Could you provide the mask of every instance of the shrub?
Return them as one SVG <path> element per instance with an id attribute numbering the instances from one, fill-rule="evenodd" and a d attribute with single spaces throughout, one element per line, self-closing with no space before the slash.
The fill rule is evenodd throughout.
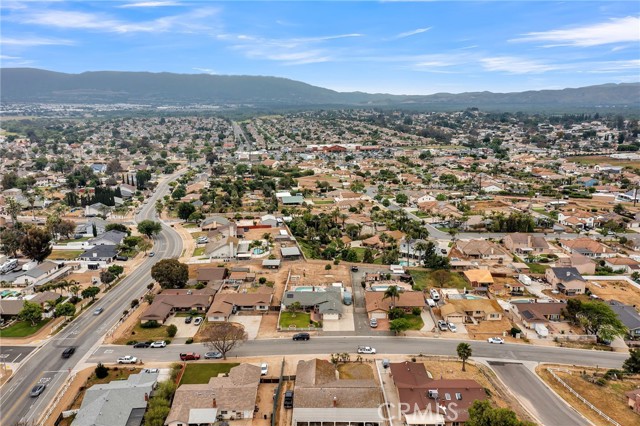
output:
<path id="1" fill-rule="evenodd" d="M 203 283 L 198 283 L 195 285 L 195 289 L 202 289 L 206 287 L 207 286 Z"/>
<path id="2" fill-rule="evenodd" d="M 607 380 L 603 378 L 599 378 L 595 380 L 595 384 L 599 386 L 605 386 L 607 384 Z"/>
<path id="3" fill-rule="evenodd" d="M 605 373 L 603 377 L 608 380 L 622 380 L 625 373 L 621 370 L 615 369 L 610 369 Z"/>
<path id="4" fill-rule="evenodd" d="M 509 333 L 512 337 L 516 337 L 516 334 L 523 332 L 517 327 L 512 327 Z"/>
<path id="5" fill-rule="evenodd" d="M 335 259 L 333 262 L 334 265 L 339 265 L 340 261 L 339 259 Z"/>
<path id="6" fill-rule="evenodd" d="M 193 338 L 188 338 L 185 343 L 188 344 L 192 344 L 193 342 Z"/>
<path id="7" fill-rule="evenodd" d="M 135 345 L 137 342 L 138 344 L 137 340 L 130 340 L 126 342 L 126 345 Z"/>
<path id="8" fill-rule="evenodd" d="M 175 334 L 176 336 L 178 330 L 176 325 L 172 324 L 167 327 L 167 335 L 170 337 L 175 337 Z"/>
<path id="9" fill-rule="evenodd" d="M 102 364 L 103 363 L 98 363 L 94 371 L 95 374 L 98 379 L 102 379 L 107 377 L 108 375 L 109 369 Z"/>
<path id="10" fill-rule="evenodd" d="M 275 284 L 273 281 L 268 281 L 266 284 L 267 287 L 273 288 Z"/>
<path id="11" fill-rule="evenodd" d="M 325 270 L 330 270 L 332 269 L 332 265 L 331 264 L 327 264 L 326 266 L 325 264 Z"/>
<path id="12" fill-rule="evenodd" d="M 422 310 L 418 307 L 414 307 L 412 310 L 412 314 L 415 316 L 419 316 L 420 315 Z"/>
<path id="13" fill-rule="evenodd" d="M 263 285 L 266 284 L 267 280 L 267 278 L 265 277 L 260 277 L 258 281 L 259 283 L 259 284 Z"/>
<path id="14" fill-rule="evenodd" d="M 388 315 L 388 317 L 391 321 L 392 320 L 404 317 L 404 312 L 402 309 L 398 308 L 393 308 L 389 310 Z"/>
<path id="15" fill-rule="evenodd" d="M 157 321 L 153 320 L 152 320 L 141 324 L 140 327 L 145 329 L 158 328 L 160 327 L 160 325 Z"/>

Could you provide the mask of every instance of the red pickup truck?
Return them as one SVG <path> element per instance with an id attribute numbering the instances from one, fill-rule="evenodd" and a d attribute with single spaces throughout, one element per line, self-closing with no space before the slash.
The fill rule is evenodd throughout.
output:
<path id="1" fill-rule="evenodd" d="M 196 353 L 181 353 L 179 356 L 182 361 L 195 360 L 199 360 L 200 358 L 200 354 Z"/>

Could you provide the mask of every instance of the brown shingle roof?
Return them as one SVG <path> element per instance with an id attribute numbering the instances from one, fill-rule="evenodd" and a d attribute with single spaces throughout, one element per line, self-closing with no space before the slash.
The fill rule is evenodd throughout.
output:
<path id="1" fill-rule="evenodd" d="M 388 311 L 394 301 L 390 298 L 384 298 L 384 292 L 367 291 L 365 294 L 365 300 L 367 312 L 371 312 L 375 310 L 381 310 Z M 421 292 L 409 291 L 400 292 L 399 296 L 395 301 L 395 306 L 401 308 L 423 307 L 426 306 L 423 293 Z"/>

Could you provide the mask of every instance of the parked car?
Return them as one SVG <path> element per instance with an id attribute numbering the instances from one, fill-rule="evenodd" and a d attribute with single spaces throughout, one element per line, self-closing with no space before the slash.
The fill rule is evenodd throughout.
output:
<path id="1" fill-rule="evenodd" d="M 310 339 L 310 334 L 305 332 L 300 332 L 302 333 L 297 333 L 293 335 L 293 340 L 305 340 L 305 341 Z"/>
<path id="2" fill-rule="evenodd" d="M 148 256 L 150 257 L 154 257 L 155 256 L 155 252 L 151 251 L 153 252 L 149 252 Z"/>
<path id="3" fill-rule="evenodd" d="M 118 261 L 127 261 L 128 259 L 128 257 L 126 256 L 119 255 L 114 258 Z"/>
<path id="4" fill-rule="evenodd" d="M 199 360 L 200 358 L 200 354 L 192 352 L 188 353 L 181 353 L 179 354 L 180 360 L 184 361 L 193 360 Z"/>
<path id="5" fill-rule="evenodd" d="M 188 316 L 190 317 L 186 317 L 185 320 L 185 324 L 190 324 L 192 322 L 193 318 L 194 317 Z"/>
<path id="6" fill-rule="evenodd" d="M 119 357 L 117 361 L 118 364 L 133 364 L 137 363 L 138 360 L 137 357 L 132 356 L 130 355 L 126 355 L 128 356 Z"/>
<path id="7" fill-rule="evenodd" d="M 437 303 L 432 299 L 428 298 L 426 301 L 427 305 L 431 308 L 433 308 L 437 307 Z"/>
<path id="8" fill-rule="evenodd" d="M 149 348 L 150 346 L 153 342 L 149 341 L 145 341 L 147 342 L 139 342 L 134 344 L 133 347 L 136 348 Z"/>
<path id="9" fill-rule="evenodd" d="M 359 269 L 358 266 L 351 266 L 351 271 L 354 272 L 358 272 Z"/>
<path id="10" fill-rule="evenodd" d="M 30 396 L 33 397 L 37 397 L 41 394 L 42 394 L 46 387 L 46 384 L 37 384 L 37 385 L 33 387 L 30 393 Z"/>
<path id="11" fill-rule="evenodd" d="M 439 329 L 442 331 L 446 331 L 448 328 L 447 322 L 446 322 L 443 320 L 439 320 L 437 324 Z"/>
<path id="12" fill-rule="evenodd" d="M 163 348 L 167 346 L 166 341 L 154 341 L 156 342 L 152 342 L 150 345 L 151 348 Z"/>
<path id="13" fill-rule="evenodd" d="M 193 322 L 193 325 L 198 326 L 203 322 L 203 318 L 201 317 L 196 317 Z"/>
<path id="14" fill-rule="evenodd" d="M 376 354 L 376 349 L 372 347 L 366 346 L 358 346 L 357 351 L 358 354 Z"/>
<path id="15" fill-rule="evenodd" d="M 100 315 L 104 310 L 104 308 L 100 307 L 102 308 L 98 308 L 94 310 L 93 315 Z"/>
<path id="16" fill-rule="evenodd" d="M 503 339 L 499 337 L 491 337 L 487 339 L 488 343 L 499 344 L 504 344 L 504 339 Z"/>
<path id="17" fill-rule="evenodd" d="M 378 325 L 377 319 L 375 318 L 371 318 L 370 321 L 370 327 L 372 328 L 376 328 Z"/>
<path id="18" fill-rule="evenodd" d="M 284 399 L 283 404 L 284 408 L 293 408 L 293 402 L 294 392 L 291 390 L 287 390 L 284 395 Z"/>
<path id="19" fill-rule="evenodd" d="M 261 376 L 264 376 L 268 374 L 268 364 L 266 363 L 262 363 L 260 367 L 261 369 Z"/>
<path id="20" fill-rule="evenodd" d="M 72 356 L 75 351 L 75 347 L 68 347 L 63 351 L 62 356 L 64 358 L 68 358 Z"/>
<path id="21" fill-rule="evenodd" d="M 447 325 L 449 330 L 452 332 L 457 332 L 457 328 L 456 325 L 450 322 Z"/>
<path id="22" fill-rule="evenodd" d="M 218 352 L 206 352 L 204 355 L 204 359 L 219 359 L 223 358 L 223 357 L 222 353 Z"/>

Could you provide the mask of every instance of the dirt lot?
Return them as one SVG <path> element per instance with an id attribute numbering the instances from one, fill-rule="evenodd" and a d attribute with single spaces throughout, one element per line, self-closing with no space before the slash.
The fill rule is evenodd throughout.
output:
<path id="1" fill-rule="evenodd" d="M 292 275 L 298 275 L 300 279 L 299 285 L 326 285 L 335 282 L 342 282 L 345 287 L 349 287 L 351 283 L 349 267 L 345 265 L 335 265 L 331 264 L 332 268 L 326 271 L 325 266 L 330 262 L 319 260 L 309 260 L 306 262 L 285 263 L 285 266 L 291 265 L 292 271 Z"/>
<path id="2" fill-rule="evenodd" d="M 508 331 L 512 328 L 512 324 L 508 319 L 503 317 L 500 321 L 481 321 L 478 325 L 466 324 L 465 325 L 469 335 L 472 339 L 479 340 L 485 340 L 489 337 L 497 336 L 502 337 L 503 332 Z M 518 342 L 518 340 L 509 336 L 508 337 L 504 337 L 507 342 Z"/>
<path id="3" fill-rule="evenodd" d="M 628 283 L 623 281 L 596 281 L 597 285 L 590 284 L 594 281 L 589 281 L 588 289 L 599 297 L 605 300 L 613 299 L 631 305 L 640 306 L 640 291 Z"/>
<path id="4" fill-rule="evenodd" d="M 375 378 L 371 365 L 362 363 L 348 363 L 344 364 L 339 364 L 337 367 L 339 374 L 340 379 L 346 379 L 375 380 Z"/>
<path id="5" fill-rule="evenodd" d="M 607 381 L 607 385 L 601 386 L 589 382 L 581 377 L 583 371 L 592 376 L 596 369 L 575 369 L 564 366 L 558 366 L 562 371 L 554 371 L 557 375 L 576 391 L 591 403 L 622 425 L 640 424 L 640 415 L 634 413 L 627 407 L 627 400 L 624 393 L 640 386 L 640 375 L 627 377 L 622 381 Z M 595 424 L 608 424 L 605 420 L 584 404 L 561 385 L 558 381 L 553 378 L 546 368 L 551 366 L 544 365 L 537 368 L 537 372 L 546 383 L 567 402 Z M 599 377 L 604 374 L 606 370 L 598 370 Z"/>

